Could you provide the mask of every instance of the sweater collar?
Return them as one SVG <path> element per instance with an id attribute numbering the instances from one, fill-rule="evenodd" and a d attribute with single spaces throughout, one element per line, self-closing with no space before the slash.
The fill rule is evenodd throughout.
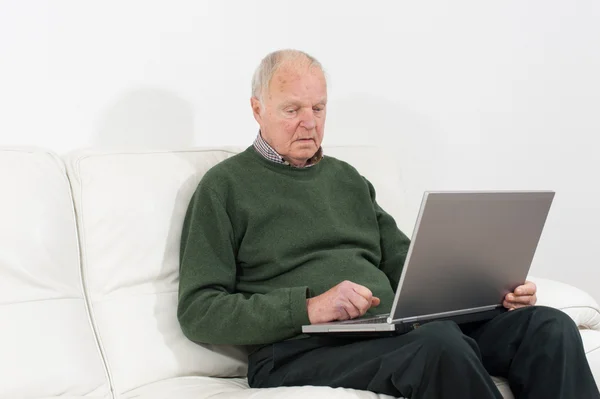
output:
<path id="1" fill-rule="evenodd" d="M 266 159 L 273 162 L 286 165 L 291 165 L 287 161 L 270 146 L 262 137 L 260 130 L 253 144 L 256 151 L 258 153 Z M 319 162 L 323 157 L 323 151 L 321 146 L 318 150 L 307 162 L 307 164 L 303 167 L 306 168 L 313 166 Z"/>

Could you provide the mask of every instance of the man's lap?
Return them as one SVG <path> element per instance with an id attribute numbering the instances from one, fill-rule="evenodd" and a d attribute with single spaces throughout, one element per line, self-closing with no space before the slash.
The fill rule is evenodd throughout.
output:
<path id="1" fill-rule="evenodd" d="M 570 323 L 568 317 L 557 310 L 540 307 L 529 307 L 505 313 L 489 321 L 460 325 L 448 321 L 428 323 L 417 329 L 406 334 L 390 337 L 359 339 L 319 336 L 280 342 L 262 348 L 249 357 L 249 369 L 248 374 L 250 385 L 260 387 L 290 385 L 317 385 L 342 386 L 349 388 L 365 389 L 362 373 L 369 371 L 369 362 L 380 362 L 384 357 L 394 355 L 397 367 L 403 367 L 403 356 L 405 361 L 414 361 L 415 354 L 420 351 L 435 352 L 441 350 L 455 349 L 458 353 L 472 349 L 473 354 L 482 362 L 487 371 L 496 376 L 508 376 L 510 357 L 514 355 L 515 342 L 533 317 L 545 320 L 556 320 L 561 323 Z"/>
<path id="2" fill-rule="evenodd" d="M 366 389 L 365 375 L 381 364 L 390 364 L 390 357 L 394 357 L 393 363 L 399 367 L 410 362 L 415 367 L 416 353 L 422 351 L 434 352 L 442 350 L 454 350 L 460 353 L 470 348 L 477 352 L 474 340 L 462 334 L 458 326 L 451 321 L 428 323 L 416 330 L 406 334 L 388 337 L 359 339 L 353 338 L 318 336 L 282 342 L 264 347 L 251 355 L 249 359 L 249 381 L 251 386 L 262 387 L 296 385 L 325 385 L 335 387 Z M 421 369 L 426 372 L 426 356 L 422 356 Z"/>

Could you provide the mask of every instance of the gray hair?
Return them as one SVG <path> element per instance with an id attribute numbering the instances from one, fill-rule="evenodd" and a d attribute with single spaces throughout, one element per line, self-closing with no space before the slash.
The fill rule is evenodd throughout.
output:
<path id="1" fill-rule="evenodd" d="M 253 76 L 252 83 L 252 96 L 256 97 L 262 104 L 262 95 L 268 91 L 270 82 L 277 71 L 284 62 L 304 62 L 308 63 L 308 67 L 317 67 L 324 73 L 323 67 L 317 59 L 302 51 L 292 49 L 276 50 L 264 57 L 257 68 Z"/>

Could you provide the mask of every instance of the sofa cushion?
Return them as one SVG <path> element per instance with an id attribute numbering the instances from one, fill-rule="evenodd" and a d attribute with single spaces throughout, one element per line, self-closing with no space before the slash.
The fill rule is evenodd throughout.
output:
<path id="1" fill-rule="evenodd" d="M 109 395 L 108 382 L 86 309 L 81 281 L 75 219 L 69 184 L 61 161 L 53 155 L 40 149 L 0 149 L 0 222 L 0 329 L 2 336 L 0 343 L 0 397 L 7 398 L 51 397 L 56 395 L 102 397 Z"/>
<path id="2" fill-rule="evenodd" d="M 232 377 L 245 376 L 247 359 L 244 351 L 238 348 L 198 345 L 188 340 L 182 333 L 176 317 L 178 287 L 179 249 L 181 229 L 188 203 L 201 177 L 210 167 L 236 153 L 236 150 L 199 150 L 195 151 L 151 152 L 77 152 L 65 157 L 79 222 L 82 262 L 90 305 L 115 391 L 120 393 L 163 379 L 190 375 Z"/>
<path id="3" fill-rule="evenodd" d="M 278 399 L 282 398 L 293 399 L 392 399 L 391 396 L 351 389 L 308 386 L 294 387 L 284 387 L 264 389 L 249 389 L 246 379 L 226 379 L 199 377 L 190 377 L 165 380 L 128 392 L 122 396 L 122 399 L 218 399 Z M 497 386 L 505 399 L 514 399 L 506 381 L 502 379 L 493 378 Z"/>
<path id="4" fill-rule="evenodd" d="M 600 307 L 596 301 L 586 292 L 568 284 L 556 281 L 532 276 L 528 276 L 528 279 L 536 284 L 538 289 L 538 299 L 537 304 L 556 308 L 561 310 L 570 316 L 580 329 L 587 329 L 600 331 Z"/>
<path id="5" fill-rule="evenodd" d="M 582 329 L 584 330 L 580 330 L 586 354 L 587 359 L 595 379 L 596 383 L 600 390 L 600 331 L 587 329 Z"/>

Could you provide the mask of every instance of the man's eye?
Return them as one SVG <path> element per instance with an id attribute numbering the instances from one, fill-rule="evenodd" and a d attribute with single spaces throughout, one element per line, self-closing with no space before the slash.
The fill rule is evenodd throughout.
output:
<path id="1" fill-rule="evenodd" d="M 297 111 L 293 109 L 288 109 L 290 110 L 286 110 L 286 113 L 291 114 L 293 114 Z"/>
<path id="2" fill-rule="evenodd" d="M 323 110 L 323 108 L 316 107 L 312 109 L 314 110 L 312 111 L 319 112 Z"/>

